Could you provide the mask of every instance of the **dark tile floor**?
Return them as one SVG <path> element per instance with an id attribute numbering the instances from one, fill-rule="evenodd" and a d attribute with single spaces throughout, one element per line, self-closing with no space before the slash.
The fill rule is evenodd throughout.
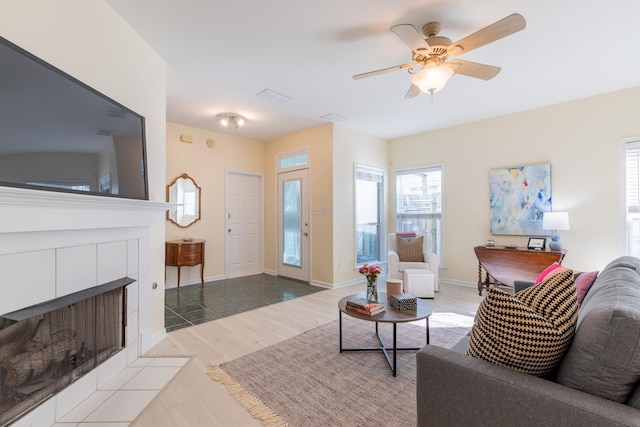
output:
<path id="1" fill-rule="evenodd" d="M 260 274 L 238 278 L 211 282 L 206 282 L 203 287 L 198 284 L 165 290 L 165 325 L 167 332 L 217 319 L 275 303 L 292 299 L 317 292 L 324 289 L 293 280 L 264 274 Z"/>

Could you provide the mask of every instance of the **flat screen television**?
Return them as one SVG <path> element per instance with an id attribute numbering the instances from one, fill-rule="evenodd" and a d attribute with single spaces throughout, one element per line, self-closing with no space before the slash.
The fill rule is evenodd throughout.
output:
<path id="1" fill-rule="evenodd" d="M 118 103 L 0 36 L 0 185 L 34 189 L 148 200 L 148 190 L 144 117 Z"/>

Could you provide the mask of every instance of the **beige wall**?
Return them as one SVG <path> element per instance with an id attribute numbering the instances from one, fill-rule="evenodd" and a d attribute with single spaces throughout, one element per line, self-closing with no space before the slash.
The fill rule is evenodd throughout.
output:
<path id="1" fill-rule="evenodd" d="M 552 201 L 554 211 L 569 211 L 571 230 L 560 232 L 561 240 L 568 252 L 563 264 L 581 270 L 602 269 L 611 259 L 624 253 L 622 198 L 622 173 L 620 158 L 620 139 L 640 135 L 640 87 L 432 132 L 401 138 L 391 142 L 390 151 L 391 170 L 438 163 L 444 164 L 445 246 L 446 269 L 441 276 L 445 280 L 477 282 L 477 263 L 472 248 L 492 237 L 499 244 L 526 245 L 529 236 L 491 236 L 489 229 L 489 169 L 544 163 L 551 163 Z"/>
<path id="2" fill-rule="evenodd" d="M 145 117 L 150 200 L 164 202 L 165 166 L 166 78 L 166 64 L 138 34 L 103 1 L 66 0 L 62 2 L 43 0 L 4 0 L 0 17 L 2 36 L 113 99 Z M 150 234 L 149 282 L 164 283 L 164 226 L 152 226 Z M 164 293 L 151 291 L 149 312 L 151 336 L 164 329 Z"/>
<path id="3" fill-rule="evenodd" d="M 185 172 L 192 177 L 201 189 L 201 220 L 185 229 L 167 221 L 166 226 L 166 236 L 168 240 L 189 237 L 206 239 L 204 280 L 216 280 L 224 277 L 226 258 L 225 254 L 226 224 L 226 172 L 243 172 L 259 174 L 264 173 L 264 143 L 248 139 L 168 122 L 166 128 L 167 140 L 166 144 L 167 156 L 167 164 L 166 185 Z M 181 285 L 191 283 L 200 283 L 200 266 L 182 268 L 181 277 Z M 167 268 L 167 284 L 171 286 L 177 283 L 176 268 Z M 180 141 L 180 135 L 192 136 L 193 142 L 189 143 Z M 211 138 L 215 144 L 212 149 L 205 142 Z"/>

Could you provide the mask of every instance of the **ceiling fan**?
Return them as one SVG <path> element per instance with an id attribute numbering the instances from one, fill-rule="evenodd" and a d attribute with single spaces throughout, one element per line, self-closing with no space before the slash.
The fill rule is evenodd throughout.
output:
<path id="1" fill-rule="evenodd" d="M 490 80 L 500 72 L 500 67 L 472 62 L 458 59 L 447 61 L 450 56 L 461 55 L 522 30 L 527 26 L 524 17 L 519 14 L 515 13 L 453 43 L 446 37 L 438 36 L 442 24 L 438 22 L 431 22 L 424 25 L 421 34 L 412 24 L 401 24 L 390 27 L 392 31 L 412 49 L 412 62 L 405 64 L 360 74 L 354 75 L 352 79 L 360 79 L 406 68 L 412 76 L 412 83 L 404 98 L 412 98 L 422 92 L 434 93 L 442 89 L 448 80 L 455 74 L 486 80 Z"/>

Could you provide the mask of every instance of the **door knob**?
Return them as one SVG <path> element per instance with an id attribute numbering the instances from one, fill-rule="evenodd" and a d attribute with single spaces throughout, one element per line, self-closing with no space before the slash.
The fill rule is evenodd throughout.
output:
<path id="1" fill-rule="evenodd" d="M 232 231 L 229 227 L 228 232 L 230 233 Z"/>

